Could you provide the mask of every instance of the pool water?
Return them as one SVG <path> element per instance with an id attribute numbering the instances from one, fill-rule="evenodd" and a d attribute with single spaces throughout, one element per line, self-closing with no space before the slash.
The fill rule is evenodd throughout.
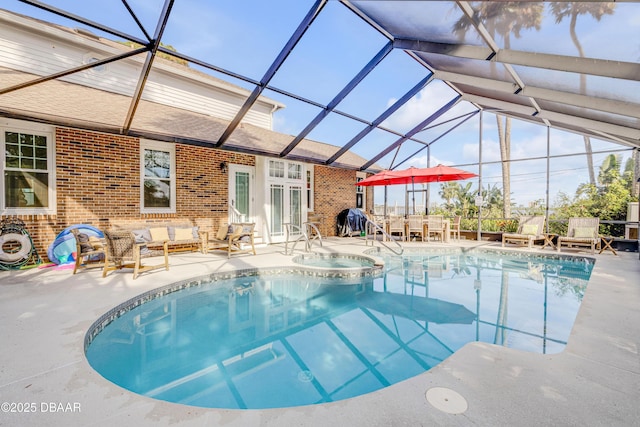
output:
<path id="1" fill-rule="evenodd" d="M 93 338 L 86 350 L 88 361 L 105 378 L 131 391 L 154 398 L 189 405 L 213 408 L 254 409 L 300 406 L 336 401 L 372 392 L 425 372 L 444 360 L 468 342 L 481 341 L 538 353 L 557 353 L 564 348 L 581 302 L 593 264 L 586 259 L 507 258 L 501 254 L 474 252 L 443 253 L 429 252 L 406 253 L 401 257 L 381 255 L 385 258 L 385 274 L 378 278 L 364 277 L 356 284 L 332 283 L 302 274 L 261 274 L 214 281 L 156 297 L 132 308 L 114 320 Z"/>

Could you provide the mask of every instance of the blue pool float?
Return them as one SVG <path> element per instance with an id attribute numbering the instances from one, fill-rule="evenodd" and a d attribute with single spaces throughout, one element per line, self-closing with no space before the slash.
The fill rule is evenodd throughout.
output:
<path id="1" fill-rule="evenodd" d="M 52 262 L 59 265 L 74 262 L 75 260 L 73 255 L 76 251 L 76 243 L 75 238 L 71 230 L 74 229 L 78 229 L 89 236 L 94 236 L 102 239 L 105 235 L 96 227 L 86 224 L 76 224 L 66 228 L 61 232 L 57 236 L 48 248 L 47 253 L 48 259 Z"/>

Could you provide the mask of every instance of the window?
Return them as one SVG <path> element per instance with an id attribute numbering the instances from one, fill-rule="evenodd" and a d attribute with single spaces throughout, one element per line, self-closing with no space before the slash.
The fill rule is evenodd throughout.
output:
<path id="1" fill-rule="evenodd" d="M 271 177 L 280 178 L 284 177 L 284 162 L 282 161 L 269 160 L 269 176 Z"/>
<path id="2" fill-rule="evenodd" d="M 48 126 L 9 120 L 0 123 L 1 137 L 0 144 L 3 149 L 4 156 L 2 164 L 2 185 L 4 196 L 0 202 L 3 214 L 55 214 L 55 181 L 54 166 L 55 158 L 53 138 L 53 129 Z"/>
<path id="3" fill-rule="evenodd" d="M 306 171 L 306 180 L 307 202 L 307 207 L 308 211 L 313 212 L 314 210 L 314 170 L 312 165 L 308 165 Z"/>
<path id="4" fill-rule="evenodd" d="M 288 178 L 290 179 L 294 179 L 298 180 L 302 179 L 302 165 L 300 164 L 292 163 L 288 163 Z"/>
<path id="5" fill-rule="evenodd" d="M 172 144 L 153 141 L 141 140 L 141 213 L 175 213 L 176 209 L 175 154 L 175 146 Z"/>
<path id="6" fill-rule="evenodd" d="M 356 186 L 356 208 L 364 210 L 366 209 L 366 197 L 365 188 L 362 186 Z M 356 181 L 357 183 L 365 179 L 366 175 L 360 172 L 357 172 L 356 177 Z"/>

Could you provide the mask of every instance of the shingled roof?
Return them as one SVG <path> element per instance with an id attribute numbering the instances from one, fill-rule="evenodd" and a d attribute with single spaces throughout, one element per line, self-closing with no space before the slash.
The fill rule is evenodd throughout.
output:
<path id="1" fill-rule="evenodd" d="M 9 117 L 29 119 L 78 128 L 119 134 L 131 101 L 130 97 L 57 80 L 51 80 L 0 96 L 0 114 Z M 128 135 L 214 147 L 219 137 L 230 123 L 215 117 L 148 101 L 141 100 Z M 242 122 L 221 149 L 276 157 L 291 141 L 294 137 Z M 336 146 L 311 140 L 304 139 L 286 158 L 320 164 L 340 149 Z M 9 86 L 39 78 L 32 75 L 0 67 L 3 82 Z M 357 170 L 367 160 L 351 152 L 345 152 L 332 166 Z"/>

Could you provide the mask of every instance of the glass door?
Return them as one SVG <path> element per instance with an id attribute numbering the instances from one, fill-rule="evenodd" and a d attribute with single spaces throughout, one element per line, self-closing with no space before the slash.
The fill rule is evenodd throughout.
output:
<path id="1" fill-rule="evenodd" d="M 270 188 L 270 233 L 272 238 L 283 237 L 285 233 L 284 228 L 284 185 L 272 184 Z M 283 239 L 278 239 L 282 241 Z"/>
<path id="2" fill-rule="evenodd" d="M 270 184 L 270 232 L 272 241 L 284 241 L 286 237 L 286 228 L 285 224 L 289 223 L 299 228 L 302 228 L 303 218 L 303 213 L 302 209 L 303 203 L 303 186 L 285 183 L 283 184 Z M 291 228 L 291 236 L 295 236 L 299 235 L 296 228 Z"/>
<path id="3" fill-rule="evenodd" d="M 302 187 L 297 185 L 289 185 L 289 222 L 294 225 L 300 228 L 302 227 Z"/>
<path id="4" fill-rule="evenodd" d="M 253 184 L 254 168 L 249 166 L 239 165 L 230 165 L 229 194 L 229 220 L 232 222 L 251 222 L 253 215 Z"/>
<path id="5" fill-rule="evenodd" d="M 307 188 L 306 174 L 303 164 L 279 159 L 267 159 L 264 164 L 264 172 L 267 180 L 267 184 L 264 201 L 267 218 L 266 227 L 270 242 L 284 242 L 287 236 L 287 224 L 291 225 L 289 229 L 289 240 L 294 240 L 299 236 L 303 223 L 306 219 L 307 205 L 306 206 Z"/>

